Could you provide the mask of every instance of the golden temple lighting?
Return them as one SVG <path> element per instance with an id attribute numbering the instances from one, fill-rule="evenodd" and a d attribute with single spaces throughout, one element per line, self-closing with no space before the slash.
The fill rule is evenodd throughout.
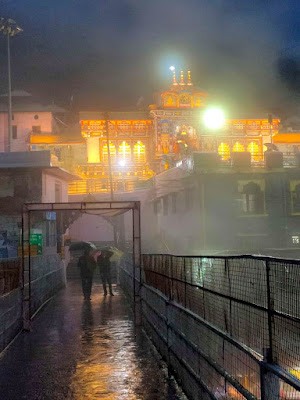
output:
<path id="1" fill-rule="evenodd" d="M 236 142 L 233 147 L 233 152 L 244 152 L 245 150 L 245 148 L 243 144 L 239 142 Z"/>
<path id="2" fill-rule="evenodd" d="M 186 84 L 191 85 L 192 85 L 191 78 L 191 72 L 192 71 L 188 70 L 188 83 Z"/>
<path id="3" fill-rule="evenodd" d="M 180 85 L 185 85 L 184 78 L 184 73 L 182 69 L 181 72 Z"/>
<path id="4" fill-rule="evenodd" d="M 142 163 L 146 162 L 145 147 L 145 145 L 141 142 L 139 141 L 134 145 L 133 150 L 133 156 L 134 162 L 141 163 Z"/>
<path id="5" fill-rule="evenodd" d="M 119 146 L 118 153 L 119 157 L 122 157 L 123 160 L 131 161 L 131 148 L 129 144 L 124 141 L 123 141 L 121 145 Z"/>
<path id="6" fill-rule="evenodd" d="M 251 153 L 251 159 L 254 161 L 258 161 L 260 160 L 260 156 L 259 145 L 255 142 L 250 142 L 247 147 L 247 151 Z"/>
<path id="7" fill-rule="evenodd" d="M 102 162 L 107 163 L 108 163 L 108 147 L 106 142 L 102 147 Z M 114 144 L 110 142 L 110 144 L 109 144 L 111 161 L 113 164 L 116 160 L 116 148 Z"/>
<path id="8" fill-rule="evenodd" d="M 230 149 L 229 144 L 221 142 L 218 148 L 218 154 L 221 155 L 222 160 L 228 160 L 230 157 Z"/>

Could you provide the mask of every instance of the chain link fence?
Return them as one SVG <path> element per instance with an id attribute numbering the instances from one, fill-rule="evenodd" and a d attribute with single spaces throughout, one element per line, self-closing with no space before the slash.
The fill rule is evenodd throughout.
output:
<path id="1" fill-rule="evenodd" d="M 264 257 L 245 256 L 227 257 L 185 257 L 166 255 L 142 255 L 142 302 L 143 322 L 164 356 L 182 381 L 183 386 L 191 398 L 236 399 L 300 399 L 300 290 L 300 262 Z"/>

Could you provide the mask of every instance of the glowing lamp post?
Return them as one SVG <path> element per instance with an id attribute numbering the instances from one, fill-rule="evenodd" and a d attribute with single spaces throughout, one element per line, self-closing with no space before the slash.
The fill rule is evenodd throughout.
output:
<path id="1" fill-rule="evenodd" d="M 212 131 L 216 131 L 220 129 L 224 126 L 225 122 L 225 117 L 224 113 L 221 109 L 217 108 L 210 108 L 205 111 L 203 117 L 203 122 L 206 128 Z M 217 138 L 215 138 L 215 141 L 216 151 L 218 151 L 217 146 Z"/>
<path id="2" fill-rule="evenodd" d="M 224 112 L 220 109 L 216 108 L 212 108 L 205 111 L 203 118 L 204 125 L 209 129 L 214 130 L 220 129 L 224 126 L 225 120 Z"/>

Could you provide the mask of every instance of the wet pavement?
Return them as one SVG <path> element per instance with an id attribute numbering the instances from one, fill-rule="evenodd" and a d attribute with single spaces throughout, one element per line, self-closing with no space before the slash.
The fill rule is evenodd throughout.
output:
<path id="1" fill-rule="evenodd" d="M 104 297 L 99 284 L 94 285 L 91 303 L 83 301 L 79 283 L 72 282 L 53 299 L 34 319 L 31 333 L 23 332 L 0 358 L 0 400 L 64 400 L 182 400 L 186 398 L 178 391 L 173 379 L 168 379 L 165 365 L 160 360 L 147 338 L 139 328 L 135 328 L 130 308 L 124 295 L 116 289 L 114 297 Z"/>

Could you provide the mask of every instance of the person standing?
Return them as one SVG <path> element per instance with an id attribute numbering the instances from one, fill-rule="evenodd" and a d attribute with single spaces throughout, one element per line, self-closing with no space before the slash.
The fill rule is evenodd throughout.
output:
<path id="1" fill-rule="evenodd" d="M 94 271 L 96 267 L 96 263 L 94 259 L 91 255 L 91 250 L 87 248 L 84 252 L 83 256 L 80 257 L 78 262 L 78 266 L 80 270 L 80 274 L 82 282 L 82 289 L 85 301 L 86 300 L 90 300 L 91 298 L 91 294 L 93 277 Z"/>
<path id="2" fill-rule="evenodd" d="M 102 280 L 104 295 L 105 296 L 107 295 L 107 291 L 106 284 L 108 284 L 109 289 L 109 293 L 111 296 L 115 296 L 114 295 L 112 291 L 111 276 L 111 265 L 110 258 L 112 254 L 110 251 L 105 250 L 101 252 L 103 253 L 97 257 L 97 264 L 99 267 L 101 280 Z"/>

